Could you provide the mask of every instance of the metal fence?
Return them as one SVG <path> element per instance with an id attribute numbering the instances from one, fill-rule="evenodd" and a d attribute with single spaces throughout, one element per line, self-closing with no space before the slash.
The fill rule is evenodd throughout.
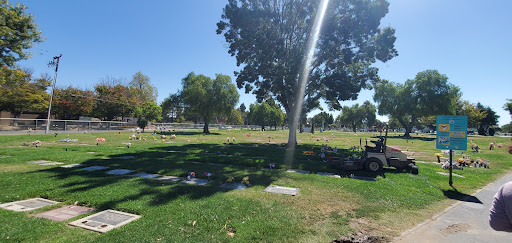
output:
<path id="1" fill-rule="evenodd" d="M 92 132 L 134 130 L 138 127 L 136 124 L 126 122 L 108 121 L 64 120 L 50 119 L 50 126 L 49 131 L 52 133 L 56 132 L 63 133 L 68 133 L 89 131 Z M 46 132 L 47 120 L 45 119 L 32 119 L 10 118 L 0 118 L 0 132 L 3 134 L 22 134 L 26 133 L 41 134 Z M 168 131 L 171 130 L 202 130 L 205 124 L 179 123 L 154 123 L 147 126 L 146 130 Z M 209 124 L 209 130 L 238 130 L 242 129 L 251 130 L 260 130 L 262 126 L 252 125 L 235 125 L 213 124 Z M 275 129 L 267 126 L 266 129 Z M 282 129 L 282 127 L 277 127 L 277 129 Z"/>
<path id="2" fill-rule="evenodd" d="M 50 125 L 49 130 L 52 132 L 72 132 L 95 131 L 126 130 L 125 129 L 134 128 L 136 127 L 125 122 L 107 121 L 95 121 L 73 120 L 60 120 L 50 119 Z M 29 119 L 7 118 L 0 118 L 0 131 L 7 133 L 17 133 L 21 132 L 34 133 L 45 133 L 47 125 L 47 119 Z"/>

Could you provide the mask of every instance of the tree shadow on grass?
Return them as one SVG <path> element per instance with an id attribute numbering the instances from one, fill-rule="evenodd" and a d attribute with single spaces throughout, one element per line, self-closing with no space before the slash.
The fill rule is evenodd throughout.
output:
<path id="1" fill-rule="evenodd" d="M 448 190 L 442 190 L 444 195 L 448 198 L 460 201 L 475 203 L 479 204 L 483 204 L 477 197 L 463 193 L 459 192 L 456 188 L 452 187 L 452 189 Z"/>
<path id="2" fill-rule="evenodd" d="M 379 176 L 385 177 L 385 173 L 402 173 L 397 170 L 385 168 L 381 173 L 372 173 L 364 171 L 341 171 L 333 168 L 319 156 L 320 146 L 300 145 L 293 152 L 295 159 L 293 163 L 289 165 L 284 164 L 286 149 L 280 144 L 243 143 L 237 144 L 204 144 L 169 145 L 154 147 L 141 151 L 126 149 L 125 153 L 112 155 L 107 158 L 98 158 L 90 159 L 81 163 L 85 166 L 107 166 L 108 168 L 96 171 L 83 171 L 83 167 L 67 168 L 56 167 L 30 172 L 34 173 L 47 172 L 49 178 L 57 181 L 58 188 L 52 188 L 46 192 L 50 198 L 53 193 L 67 197 L 83 197 L 75 195 L 84 193 L 89 194 L 85 198 L 95 194 L 102 198 L 100 203 L 91 203 L 99 209 L 115 208 L 121 203 L 149 197 L 148 206 L 162 205 L 181 197 L 185 197 L 194 200 L 208 197 L 232 190 L 218 187 L 230 177 L 234 177 L 236 182 L 240 182 L 244 176 L 249 176 L 249 180 L 252 185 L 266 187 L 278 179 L 286 175 L 286 169 L 297 169 L 308 170 L 313 173 L 320 172 L 338 173 L 343 177 L 377 178 Z M 181 183 L 131 177 L 127 175 L 110 175 L 105 172 L 116 169 L 124 169 L 133 170 L 132 174 L 141 172 L 186 178 L 188 172 L 195 172 L 197 178 L 206 179 L 203 173 L 210 172 L 212 182 L 204 186 L 196 186 Z M 338 149 L 338 155 L 346 156 L 353 154 L 353 150 Z M 127 180 L 141 186 L 128 190 L 126 188 L 134 185 L 119 184 Z M 261 170 L 268 167 L 270 163 L 275 163 L 278 170 Z M 313 151 L 314 155 L 304 154 L 304 151 Z M 126 194 L 118 194 L 116 190 L 126 191 Z M 327 152 L 326 156 L 333 155 L 333 152 Z M 111 201 L 107 196 L 113 194 Z"/>

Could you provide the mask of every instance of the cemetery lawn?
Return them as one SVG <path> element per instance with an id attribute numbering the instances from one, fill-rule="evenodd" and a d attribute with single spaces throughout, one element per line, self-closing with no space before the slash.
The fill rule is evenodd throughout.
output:
<path id="1" fill-rule="evenodd" d="M 4 203 L 38 197 L 61 202 L 57 205 L 50 206 L 30 212 L 16 212 L 0 209 L 0 241 L 75 242 L 218 242 L 232 241 L 245 242 L 325 242 L 355 233 L 360 233 L 388 238 L 393 237 L 438 213 L 451 204 L 502 176 L 512 168 L 512 160 L 506 149 L 510 144 L 510 138 L 492 137 L 469 137 L 483 149 L 480 154 L 468 154 L 490 160 L 490 169 L 478 168 L 466 168 L 453 172 L 466 178 L 454 177 L 454 188 L 448 186 L 448 177 L 435 172 L 446 172 L 436 160 L 435 138 L 431 135 L 416 135 L 410 140 L 391 133 L 387 144 L 414 153 L 419 169 L 419 176 L 387 168 L 377 175 L 361 171 L 337 171 L 320 159 L 320 145 L 336 146 L 341 154 L 358 154 L 352 147 L 371 139 L 375 140 L 376 133 L 345 133 L 334 131 L 311 134 L 298 134 L 298 148 L 293 152 L 284 148 L 288 135 L 288 131 L 214 131 L 209 136 L 196 131 L 175 131 L 176 139 L 163 141 L 148 130 L 141 135 L 148 140 L 129 140 L 130 133 L 107 132 L 103 133 L 0 136 L 0 203 Z M 102 234 L 66 225 L 70 222 L 93 213 L 57 223 L 48 219 L 31 217 L 31 215 L 73 203 L 102 210 L 112 209 L 143 216 L 124 226 Z M 155 174 L 184 177 L 191 171 L 204 180 L 203 172 L 212 172 L 211 182 L 205 187 L 119 175 L 110 175 L 104 172 L 113 169 L 126 169 Z M 48 166 L 26 163 L 37 159 L 72 164 L 109 166 L 106 170 L 84 171 L 79 168 L 62 168 L 58 165 Z M 292 196 L 262 192 L 270 184 L 300 188 L 299 196 Z M 247 175 L 252 186 L 244 190 L 231 190 L 218 187 L 230 177 L 239 182 Z M 288 168 L 310 170 L 312 174 L 286 173 Z M 341 179 L 318 175 L 315 172 L 328 172 L 341 174 Z M 494 139 L 504 147 L 489 151 L 488 144 Z M 376 181 L 349 179 L 350 175 L 373 177 Z M 24 142 L 31 142 L 41 140 L 41 146 L 22 146 Z M 291 164 L 284 163 L 287 152 L 295 156 Z M 278 170 L 261 170 L 271 163 L 275 163 Z M 228 137 L 237 139 L 233 144 L 225 144 Z M 65 138 L 79 139 L 75 142 L 60 142 Z M 106 142 L 97 142 L 95 138 L 105 138 Z M 315 155 L 305 155 L 304 151 L 313 151 Z M 135 158 L 120 158 L 124 156 L 135 156 Z"/>

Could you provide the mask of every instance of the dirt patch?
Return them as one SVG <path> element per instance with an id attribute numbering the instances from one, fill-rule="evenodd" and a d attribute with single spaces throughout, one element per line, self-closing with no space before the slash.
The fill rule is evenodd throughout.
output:
<path id="1" fill-rule="evenodd" d="M 450 225 L 444 229 L 440 230 L 440 231 L 444 236 L 456 234 L 461 232 L 465 232 L 469 230 L 471 227 L 469 224 L 465 223 L 457 223 L 459 224 L 454 224 Z"/>
<path id="2" fill-rule="evenodd" d="M 358 235 L 353 235 L 349 237 L 343 237 L 338 240 L 335 240 L 332 242 L 337 243 L 384 243 L 391 242 L 391 238 L 382 236 L 376 236 L 370 235 L 370 236 L 362 234 L 356 234 Z"/>

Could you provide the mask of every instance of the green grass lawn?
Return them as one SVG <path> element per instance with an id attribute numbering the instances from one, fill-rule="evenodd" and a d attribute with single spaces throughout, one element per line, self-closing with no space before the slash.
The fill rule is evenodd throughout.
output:
<path id="1" fill-rule="evenodd" d="M 387 144 L 413 153 L 417 160 L 430 163 L 418 163 L 419 175 L 414 175 L 388 168 L 378 175 L 362 171 L 338 171 L 332 168 L 318 156 L 322 144 L 339 148 L 341 154 L 360 154 L 350 148 L 373 138 L 375 133 L 354 134 L 328 131 L 323 133 L 298 135 L 298 148 L 294 151 L 287 151 L 284 146 L 288 136 L 287 131 L 216 131 L 210 135 L 203 135 L 198 131 L 173 132 L 178 138 L 154 141 L 150 131 L 142 134 L 147 140 L 135 141 L 129 140 L 130 133 L 106 133 L 0 136 L 0 203 L 40 197 L 58 201 L 62 203 L 32 212 L 23 213 L 0 210 L 0 241 L 84 242 L 89 241 L 134 242 L 152 241 L 175 242 L 255 241 L 316 242 L 329 241 L 355 232 L 392 237 L 439 212 L 450 203 L 462 198 L 501 176 L 512 168 L 511 155 L 506 151 L 511 138 L 469 137 L 484 150 L 474 157 L 484 157 L 491 161 L 491 169 L 469 168 L 453 171 L 467 178 L 454 177 L 454 188 L 448 186 L 448 177 L 435 173 L 445 171 L 436 162 L 435 137 L 422 135 L 407 139 L 391 133 Z M 31 217 L 32 214 L 75 203 L 100 210 L 111 209 L 142 215 L 140 219 L 104 234 L 68 226 L 73 219 L 61 222 Z M 192 170 L 201 179 L 204 172 L 212 172 L 212 181 L 208 186 L 196 186 L 173 182 L 165 182 L 119 175 L 109 175 L 103 171 L 83 171 L 78 168 L 64 168 L 26 163 L 35 160 L 49 160 L 68 164 L 103 165 L 115 169 L 121 168 L 143 172 L 185 177 Z M 243 191 L 218 188 L 229 176 L 240 182 L 247 175 L 252 186 Z M 270 184 L 301 188 L 297 197 L 262 192 Z M 364 181 L 347 178 L 350 174 L 374 177 L 377 181 Z M 503 148 L 490 151 L 486 148 L 492 139 L 503 144 Z M 317 175 L 316 171 L 338 173 L 344 178 L 339 179 Z M 287 168 L 310 170 L 312 174 L 286 173 Z M 22 142 L 31 142 L 36 140 L 42 141 L 41 147 L 22 146 Z M 284 164 L 286 153 L 295 155 L 292 163 Z M 275 162 L 279 170 L 260 170 Z M 224 144 L 228 137 L 236 137 L 235 144 Z M 64 138 L 78 139 L 78 142 L 59 142 Z M 119 159 L 120 156 L 135 156 L 135 159 Z M 106 142 L 96 142 L 97 137 L 106 138 Z M 303 151 L 313 151 L 316 155 L 305 155 Z M 124 144 L 130 142 L 130 148 Z"/>

